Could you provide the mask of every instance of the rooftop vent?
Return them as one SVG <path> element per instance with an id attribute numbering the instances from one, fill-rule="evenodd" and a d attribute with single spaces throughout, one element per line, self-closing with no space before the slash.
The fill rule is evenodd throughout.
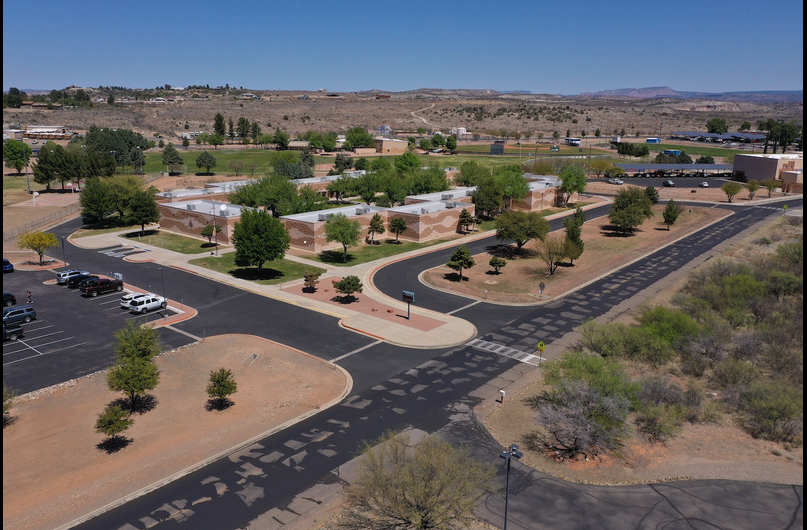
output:
<path id="1" fill-rule="evenodd" d="M 187 210 L 192 210 L 190 211 L 196 210 L 196 205 L 194 204 L 186 204 Z"/>
<path id="2" fill-rule="evenodd" d="M 441 196 L 441 200 L 451 200 L 453 197 L 453 195 L 451 194 L 442 194 Z"/>

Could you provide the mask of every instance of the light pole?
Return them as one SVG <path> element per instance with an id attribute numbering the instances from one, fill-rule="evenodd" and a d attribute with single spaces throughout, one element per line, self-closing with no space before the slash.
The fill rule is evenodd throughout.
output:
<path id="1" fill-rule="evenodd" d="M 137 150 L 137 160 L 139 168 L 138 175 L 142 170 L 142 158 L 141 160 L 142 155 L 141 146 L 136 146 Z"/>
<path id="2" fill-rule="evenodd" d="M 509 497 L 509 479 L 511 460 L 514 456 L 517 460 L 523 456 L 523 452 L 518 451 L 519 445 L 513 444 L 500 454 L 500 458 L 505 459 L 507 463 L 506 478 L 506 492 L 505 499 L 504 522 L 503 530 L 507 530 L 507 521 Z"/>
<path id="3" fill-rule="evenodd" d="M 64 268 L 66 271 L 66 259 L 65 240 L 65 236 L 61 236 L 63 252 L 63 260 Z"/>
<path id="4" fill-rule="evenodd" d="M 779 121 L 778 124 L 778 135 L 776 144 L 774 146 L 773 154 L 777 154 L 777 148 L 781 141 L 782 131 L 783 125 L 783 121 Z"/>

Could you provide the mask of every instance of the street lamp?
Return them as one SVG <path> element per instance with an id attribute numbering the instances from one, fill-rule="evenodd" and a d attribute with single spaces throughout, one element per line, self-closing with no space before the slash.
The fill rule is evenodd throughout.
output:
<path id="1" fill-rule="evenodd" d="M 65 236 L 61 236 L 63 252 L 63 260 L 64 268 L 66 271 L 66 259 L 65 240 Z"/>
<path id="2" fill-rule="evenodd" d="M 505 508 L 504 513 L 504 525 L 503 530 L 507 530 L 507 520 L 509 496 L 509 479 L 511 459 L 513 458 L 519 459 L 523 456 L 522 452 L 518 451 L 519 445 L 513 444 L 500 454 L 500 458 L 507 460 L 506 483 Z"/>

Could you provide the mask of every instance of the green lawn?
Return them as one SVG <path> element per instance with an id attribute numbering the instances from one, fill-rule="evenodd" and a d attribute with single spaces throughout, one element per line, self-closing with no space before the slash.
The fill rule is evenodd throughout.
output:
<path id="1" fill-rule="evenodd" d="M 217 257 L 213 256 L 198 258 L 189 261 L 189 263 L 241 279 L 249 280 L 262 285 L 274 285 L 303 278 L 307 272 L 313 272 L 326 273 L 325 269 L 316 268 L 289 260 L 281 259 L 265 263 L 260 271 L 255 267 L 240 267 L 235 264 L 235 252 L 228 252 Z"/>
<path id="2" fill-rule="evenodd" d="M 134 231 L 123 234 L 120 237 L 158 247 L 184 254 L 198 254 L 215 248 L 215 244 L 210 244 L 206 241 L 201 240 L 168 232 L 149 229 L 141 236 L 139 225 Z M 220 251 L 224 246 L 219 246 Z"/>
<path id="3" fill-rule="evenodd" d="M 371 262 L 380 259 L 431 246 L 448 241 L 455 238 L 442 239 L 420 243 L 408 241 L 402 241 L 395 243 L 394 237 L 376 237 L 376 244 L 371 245 L 362 243 L 359 247 L 348 247 L 347 260 L 344 259 L 344 252 L 342 248 L 323 251 L 309 259 L 336 266 L 349 266 Z M 457 234 L 457 238 L 462 235 Z"/>

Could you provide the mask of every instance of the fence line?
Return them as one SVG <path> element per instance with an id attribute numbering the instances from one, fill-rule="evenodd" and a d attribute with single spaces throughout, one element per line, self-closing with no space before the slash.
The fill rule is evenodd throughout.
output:
<path id="1" fill-rule="evenodd" d="M 61 208 L 45 217 L 32 221 L 21 226 L 15 227 L 3 232 L 3 240 L 4 242 L 34 229 L 62 219 L 81 210 L 81 206 L 78 203 Z"/>

